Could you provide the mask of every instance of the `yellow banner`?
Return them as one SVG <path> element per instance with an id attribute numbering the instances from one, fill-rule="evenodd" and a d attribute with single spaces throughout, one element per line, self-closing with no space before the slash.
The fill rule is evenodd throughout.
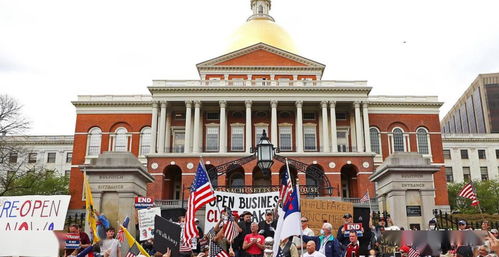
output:
<path id="1" fill-rule="evenodd" d="M 344 214 L 349 213 L 353 215 L 353 205 L 352 203 L 327 200 L 305 199 L 301 199 L 301 206 L 302 216 L 307 218 L 309 222 L 309 227 L 314 231 L 315 235 L 319 235 L 319 232 L 322 227 L 324 220 L 332 224 L 333 230 L 332 232 L 335 237 L 336 235 L 337 229 L 344 224 L 343 217 Z"/>

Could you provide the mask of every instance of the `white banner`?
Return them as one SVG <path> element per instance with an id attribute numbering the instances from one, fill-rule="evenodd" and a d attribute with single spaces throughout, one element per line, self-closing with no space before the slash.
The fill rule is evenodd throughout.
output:
<path id="1" fill-rule="evenodd" d="M 274 210 L 277 204 L 278 198 L 278 192 L 273 192 L 253 194 L 241 194 L 215 191 L 215 193 L 217 200 L 206 205 L 205 232 L 209 231 L 219 220 L 221 215 L 220 211 L 221 211 L 228 207 L 233 211 L 237 211 L 240 216 L 245 211 L 250 211 L 253 215 L 253 221 L 259 222 L 265 220 L 265 212 L 268 210 Z"/>
<path id="2" fill-rule="evenodd" d="M 25 230 L 34 231 L 63 230 L 66 216 L 70 199 L 70 196 L 64 195 L 58 195 L 52 196 L 46 195 L 30 195 L 24 196 L 0 197 L 0 231 L 21 231 Z"/>
<path id="3" fill-rule="evenodd" d="M 140 239 L 141 241 L 149 239 L 154 238 L 153 229 L 154 231 L 155 221 L 155 217 L 156 215 L 161 216 L 161 211 L 160 207 L 156 207 L 154 208 L 144 209 L 138 210 L 139 230 L 140 235 Z"/>

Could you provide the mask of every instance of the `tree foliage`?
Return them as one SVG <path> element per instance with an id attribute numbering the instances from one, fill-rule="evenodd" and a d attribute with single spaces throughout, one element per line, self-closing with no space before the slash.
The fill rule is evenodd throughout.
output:
<path id="1" fill-rule="evenodd" d="M 13 180 L 12 184 L 9 188 L 9 190 L 0 190 L 0 196 L 31 195 L 62 195 L 69 194 L 69 177 L 65 176 L 57 176 L 54 171 L 50 170 L 42 170 L 38 171 L 29 171 Z"/>
<path id="2" fill-rule="evenodd" d="M 481 208 L 484 213 L 493 214 L 499 213 L 499 181 L 495 180 L 488 180 L 486 181 L 481 181 L 473 182 L 473 185 L 476 191 Z M 467 199 L 457 196 L 459 192 L 467 183 L 452 183 L 448 185 L 448 190 L 449 200 L 451 207 L 452 211 L 456 212 L 472 214 L 480 212 L 478 207 L 471 206 L 471 200 Z"/>

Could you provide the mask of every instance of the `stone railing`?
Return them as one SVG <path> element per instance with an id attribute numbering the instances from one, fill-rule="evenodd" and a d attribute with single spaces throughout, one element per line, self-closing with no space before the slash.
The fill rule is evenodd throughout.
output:
<path id="1" fill-rule="evenodd" d="M 302 87 L 306 86 L 321 87 L 367 87 L 367 81 L 335 81 L 317 80 L 319 81 L 311 80 L 153 80 L 153 87 L 198 87 L 202 86 L 225 87 L 256 87 L 260 86 L 281 87 Z"/>

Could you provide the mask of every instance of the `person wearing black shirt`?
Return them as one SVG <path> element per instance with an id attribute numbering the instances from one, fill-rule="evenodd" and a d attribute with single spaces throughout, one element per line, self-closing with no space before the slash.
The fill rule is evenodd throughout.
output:
<path id="1" fill-rule="evenodd" d="M 234 239 L 233 248 L 237 257 L 243 257 L 245 256 L 245 252 L 242 248 L 244 239 L 247 234 L 251 234 L 251 232 L 252 214 L 250 212 L 247 211 L 243 212 L 241 216 L 243 220 L 238 223 L 239 229 L 238 227 L 239 232 L 238 236 Z"/>
<path id="2" fill-rule="evenodd" d="M 259 234 L 263 235 L 264 237 L 265 238 L 270 237 L 274 237 L 276 225 L 277 225 L 277 221 L 273 219 L 273 212 L 269 210 L 269 211 L 266 212 L 266 215 L 265 220 L 260 222 L 259 225 Z"/>

